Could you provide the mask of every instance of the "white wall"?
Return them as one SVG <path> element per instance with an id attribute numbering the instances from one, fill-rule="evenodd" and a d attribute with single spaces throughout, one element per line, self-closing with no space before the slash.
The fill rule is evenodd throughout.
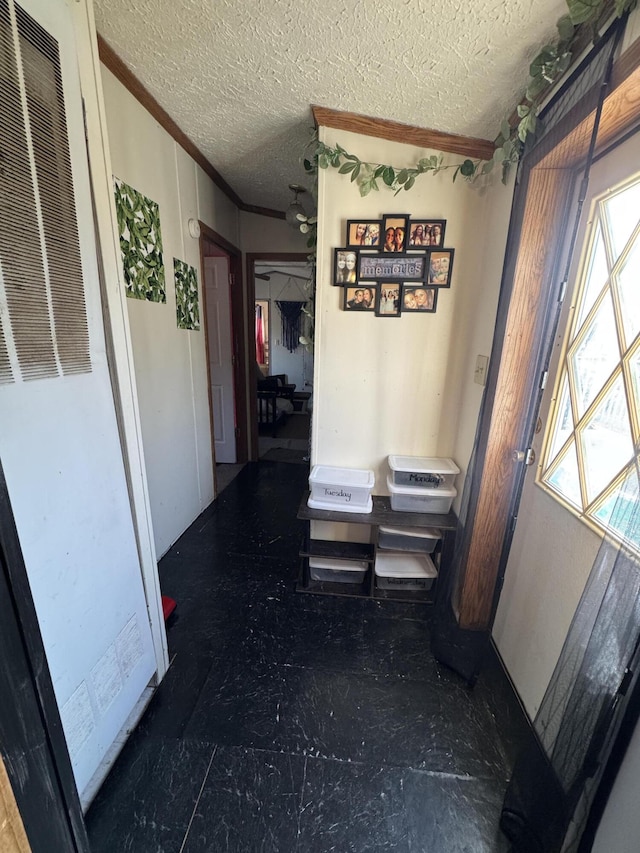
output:
<path id="1" fill-rule="evenodd" d="M 242 211 L 240 215 L 240 236 L 243 253 L 309 253 L 306 243 L 306 238 L 297 230 L 288 225 L 285 220 Z"/>
<path id="2" fill-rule="evenodd" d="M 202 288 L 198 241 L 190 237 L 187 227 L 188 218 L 199 218 L 236 246 L 239 240 L 237 209 L 201 169 L 109 71 L 101 67 L 113 174 L 159 204 L 167 294 L 166 305 L 131 299 L 127 299 L 139 399 L 146 466 L 157 553 L 161 556 L 214 497 L 204 331 L 202 320 Z M 174 256 L 197 268 L 200 287 L 201 328 L 198 332 L 177 329 L 173 270 Z"/>
<path id="3" fill-rule="evenodd" d="M 312 463 L 371 468 L 376 472 L 375 494 L 386 494 L 386 458 L 388 454 L 452 456 L 463 470 L 457 482 L 460 491 L 471 450 L 483 388 L 473 383 L 476 354 L 490 354 L 512 192 L 497 181 L 483 192 L 459 180 L 454 185 L 450 171 L 421 177 L 411 191 L 395 196 L 385 188 L 362 199 L 355 185 L 331 168 L 319 174 L 319 225 Z M 346 219 L 375 218 L 391 212 L 408 213 L 415 218 L 446 218 L 446 246 L 456 249 L 451 289 L 441 289 L 436 314 L 403 316 L 399 319 L 378 318 L 368 313 L 352 314 L 341 310 L 341 288 L 330 285 L 334 248 L 345 244 Z M 408 166 L 432 152 L 410 146 L 323 128 L 320 136 L 328 145 L 338 143 L 364 160 Z"/>
<path id="4" fill-rule="evenodd" d="M 304 390 L 306 381 L 313 381 L 313 354 L 308 352 L 302 344 L 292 353 L 282 343 L 282 320 L 276 301 L 280 300 L 302 302 L 308 301 L 308 295 L 304 288 L 305 282 L 280 273 L 272 273 L 268 282 L 256 278 L 255 285 L 255 298 L 269 301 L 269 354 L 270 361 L 269 374 L 286 374 L 290 383 L 295 383 L 297 390 Z M 306 324 L 306 318 L 303 314 L 303 320 Z"/>

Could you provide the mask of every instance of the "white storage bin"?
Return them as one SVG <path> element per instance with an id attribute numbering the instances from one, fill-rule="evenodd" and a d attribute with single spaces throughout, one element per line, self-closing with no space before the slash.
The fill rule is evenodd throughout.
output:
<path id="1" fill-rule="evenodd" d="M 441 486 L 436 489 L 418 488 L 407 486 L 396 486 L 388 476 L 387 484 L 390 494 L 391 510 L 409 512 L 432 513 L 445 514 L 449 512 L 453 501 L 457 493 L 455 487 L 445 487 Z"/>
<path id="2" fill-rule="evenodd" d="M 378 551 L 376 555 L 375 566 L 376 584 L 380 589 L 430 590 L 437 575 L 437 571 L 430 557 L 425 554 Z"/>
<path id="3" fill-rule="evenodd" d="M 433 489 L 438 488 L 451 488 L 454 484 L 455 476 L 461 471 L 452 459 L 435 457 L 421 457 L 390 455 L 388 461 L 392 474 L 393 485 L 399 485 Z"/>
<path id="4" fill-rule="evenodd" d="M 311 579 L 318 581 L 325 581 L 341 583 L 361 583 L 364 579 L 368 567 L 368 563 L 364 561 L 352 561 L 334 558 L 325 558 L 309 557 L 309 563 L 310 575 Z"/>
<path id="5" fill-rule="evenodd" d="M 434 550 L 438 541 L 441 537 L 441 532 L 434 528 L 400 528 L 384 526 L 380 526 L 378 536 L 378 546 L 383 549 L 409 551 L 431 554 Z"/>
<path id="6" fill-rule="evenodd" d="M 310 494 L 308 505 L 313 508 L 347 512 L 364 513 L 371 512 L 372 507 L 371 493 L 375 482 L 374 471 L 366 469 L 354 469 L 324 466 L 314 466 L 309 477 Z"/>

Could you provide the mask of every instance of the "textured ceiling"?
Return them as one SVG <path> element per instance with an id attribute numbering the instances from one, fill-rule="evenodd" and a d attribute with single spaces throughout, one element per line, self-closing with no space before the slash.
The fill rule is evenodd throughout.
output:
<path id="1" fill-rule="evenodd" d="M 526 83 L 528 64 L 539 46 L 555 32 L 555 21 L 567 10 L 563 0 L 402 0 L 135 0 L 94 0 L 97 30 L 245 203 L 284 210 L 290 201 L 289 182 L 308 184 L 300 159 L 312 129 L 311 103 L 456 134 L 488 138 L 496 137 L 502 117 L 513 109 Z"/>

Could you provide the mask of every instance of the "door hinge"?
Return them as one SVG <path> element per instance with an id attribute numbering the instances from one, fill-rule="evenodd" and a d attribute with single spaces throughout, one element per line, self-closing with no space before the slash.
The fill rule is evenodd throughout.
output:
<path id="1" fill-rule="evenodd" d="M 540 390 L 544 390 L 546 387 L 547 382 L 548 378 L 548 371 L 544 371 L 541 377 L 540 388 Z"/>
<path id="2" fill-rule="evenodd" d="M 564 301 L 565 296 L 567 288 L 567 281 L 566 279 L 562 281 L 558 298 L 558 302 L 561 303 Z"/>
<path id="3" fill-rule="evenodd" d="M 230 272 L 228 278 L 229 282 L 229 286 L 232 287 L 235 285 L 235 274 L 231 273 Z"/>

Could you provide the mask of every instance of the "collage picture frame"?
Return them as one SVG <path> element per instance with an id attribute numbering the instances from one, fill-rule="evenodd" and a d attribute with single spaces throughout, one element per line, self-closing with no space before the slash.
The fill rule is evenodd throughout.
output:
<path id="1" fill-rule="evenodd" d="M 436 314 L 439 290 L 451 287 L 455 249 L 445 245 L 446 219 L 427 217 L 413 218 L 407 213 L 386 213 L 379 219 L 347 219 L 345 246 L 333 249 L 332 285 L 343 288 L 342 307 L 344 311 L 369 312 L 378 317 L 399 317 L 405 314 Z"/>

